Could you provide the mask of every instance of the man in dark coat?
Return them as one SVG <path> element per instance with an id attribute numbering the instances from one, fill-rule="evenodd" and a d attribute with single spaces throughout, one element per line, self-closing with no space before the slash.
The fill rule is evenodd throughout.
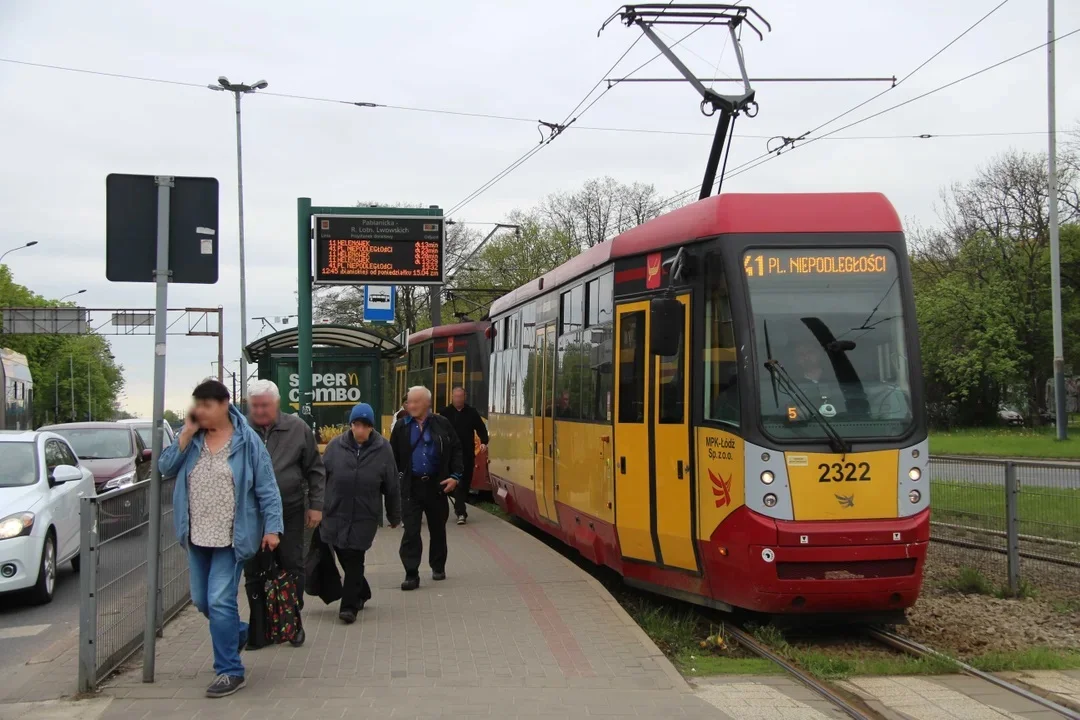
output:
<path id="1" fill-rule="evenodd" d="M 481 453 L 486 448 L 489 438 L 486 426 L 479 412 L 470 405 L 466 404 L 466 390 L 458 385 L 452 392 L 452 404 L 443 409 L 440 414 L 449 420 L 459 438 L 463 459 L 463 476 L 454 493 L 453 497 L 458 525 L 465 525 L 467 521 L 467 500 L 469 495 L 475 462 L 474 434 L 479 437 Z"/>
<path id="2" fill-rule="evenodd" d="M 398 469 L 401 474 L 404 532 L 399 553 L 407 576 L 400 587 L 407 592 L 419 588 L 419 569 L 423 547 L 421 532 L 422 517 L 426 514 L 430 537 L 429 560 L 433 580 L 444 580 L 447 555 L 446 524 L 449 513 L 447 496 L 453 493 L 463 474 L 462 450 L 457 434 L 448 420 L 431 412 L 432 397 L 429 389 L 419 386 L 409 389 L 407 407 L 410 416 L 395 425 L 390 441 Z"/>
<path id="3" fill-rule="evenodd" d="M 320 532 L 322 539 L 334 548 L 344 572 L 339 618 L 348 625 L 355 622 L 358 612 L 371 597 L 370 587 L 364 575 L 365 553 L 371 546 L 383 514 L 383 503 L 391 527 L 396 528 L 401 521 L 401 502 L 397 470 L 389 442 L 374 430 L 375 418 L 372 408 L 367 403 L 359 403 L 350 412 L 350 429 L 330 442 L 325 450 L 323 460 L 327 475 L 324 511 Z"/>
<path id="4" fill-rule="evenodd" d="M 312 529 L 318 525 L 322 516 L 325 473 L 315 437 L 310 427 L 297 416 L 280 412 L 280 394 L 277 385 L 269 380 L 257 380 L 248 387 L 249 409 L 248 422 L 262 440 L 272 460 L 274 473 L 282 500 L 285 531 L 274 554 L 277 565 L 292 575 L 297 585 L 300 609 L 303 605 L 305 574 L 304 566 L 305 550 L 304 546 L 305 528 Z M 245 567 L 246 580 L 259 582 L 259 561 L 253 558 Z M 306 638 L 302 628 L 291 644 L 301 646 Z"/>

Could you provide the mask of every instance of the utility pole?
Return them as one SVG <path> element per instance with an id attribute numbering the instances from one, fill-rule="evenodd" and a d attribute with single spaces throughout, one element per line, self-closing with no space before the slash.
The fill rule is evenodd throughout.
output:
<path id="1" fill-rule="evenodd" d="M 1068 417 L 1067 413 L 1064 362 L 1060 270 L 1060 240 L 1058 210 L 1058 184 L 1056 154 L 1056 101 L 1055 78 L 1055 0 L 1048 0 L 1048 40 L 1047 49 L 1048 71 L 1048 123 L 1049 135 L 1048 168 L 1049 219 L 1053 338 L 1053 363 L 1057 440 L 1067 439 Z"/>
<path id="2" fill-rule="evenodd" d="M 246 377 L 246 360 L 243 354 L 247 344 L 246 281 L 243 188 L 242 174 L 241 111 L 241 96 L 269 87 L 267 81 L 261 80 L 251 85 L 240 83 L 231 83 L 226 76 L 219 76 L 217 85 L 212 84 L 207 86 L 212 90 L 233 92 L 235 99 L 238 200 L 240 279 L 240 323 L 241 345 L 240 372 L 241 377 Z M 246 388 L 242 385 L 239 405 L 240 409 L 246 409 Z"/>
<path id="3" fill-rule="evenodd" d="M 218 312 L 218 331 L 217 335 L 218 343 L 218 381 L 224 383 L 224 352 L 223 329 L 223 307 L 219 305 Z M 235 394 L 233 398 L 235 401 Z"/>
<path id="4" fill-rule="evenodd" d="M 71 417 L 72 421 L 77 420 L 76 412 L 75 397 L 74 372 L 73 358 L 73 354 L 69 356 L 69 371 L 71 391 Z"/>

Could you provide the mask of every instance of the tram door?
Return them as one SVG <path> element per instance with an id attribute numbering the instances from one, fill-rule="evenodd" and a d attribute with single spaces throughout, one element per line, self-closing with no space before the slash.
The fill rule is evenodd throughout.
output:
<path id="1" fill-rule="evenodd" d="M 451 403 L 453 387 L 460 386 L 465 387 L 465 356 L 462 354 L 435 359 L 435 379 L 433 393 L 433 406 L 432 411 L 437 413 Z"/>
<path id="2" fill-rule="evenodd" d="M 690 326 L 689 294 L 678 297 L 685 308 L 680 352 L 672 356 L 656 356 L 650 350 L 650 306 L 648 301 L 627 303 L 616 307 L 616 370 L 615 435 L 616 525 L 624 557 L 690 570 L 698 570 L 692 536 L 689 400 L 689 365 L 687 361 L 687 344 Z"/>
<path id="3" fill-rule="evenodd" d="M 555 502 L 554 469 L 554 421 L 553 416 L 555 357 L 555 326 L 554 323 L 536 327 L 536 337 L 534 370 L 538 373 L 534 386 L 534 419 L 533 428 L 534 450 L 534 485 L 540 516 L 558 523 Z"/>

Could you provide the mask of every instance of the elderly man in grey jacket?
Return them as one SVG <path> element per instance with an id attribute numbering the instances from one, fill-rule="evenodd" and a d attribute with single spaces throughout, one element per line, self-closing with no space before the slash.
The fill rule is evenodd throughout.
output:
<path id="1" fill-rule="evenodd" d="M 249 385 L 249 423 L 262 439 L 271 457 L 283 507 L 284 532 L 275 554 L 277 565 L 294 576 L 302 605 L 304 585 L 304 529 L 317 527 L 322 519 L 325 482 L 325 471 L 314 434 L 309 426 L 296 416 L 280 412 L 280 393 L 276 384 L 268 380 L 258 380 Z M 246 574 L 252 577 L 257 569 L 250 564 Z M 302 644 L 304 639 L 302 633 L 294 645 Z"/>

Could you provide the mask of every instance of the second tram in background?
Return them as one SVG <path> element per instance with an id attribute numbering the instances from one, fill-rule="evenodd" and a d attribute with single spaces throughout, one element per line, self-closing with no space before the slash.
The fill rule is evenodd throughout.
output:
<path id="1" fill-rule="evenodd" d="M 493 303 L 488 396 L 491 480 L 498 504 L 622 575 L 628 584 L 713 607 L 777 613 L 837 613 L 894 616 L 918 599 L 929 537 L 928 453 L 912 287 L 903 230 L 893 206 L 880 194 L 729 194 L 705 199 L 655 219 L 591 249 Z"/>
<path id="2" fill-rule="evenodd" d="M 383 360 L 383 434 L 388 437 L 394 413 L 401 407 L 401 401 L 409 387 L 420 385 L 431 389 L 433 396 L 433 411 L 438 412 L 450 404 L 452 389 L 458 386 L 465 387 L 468 402 L 486 419 L 488 403 L 488 384 L 487 375 L 489 344 L 487 336 L 490 323 L 483 321 L 440 326 L 411 334 L 408 339 L 406 354 L 395 360 Z M 477 448 L 471 490 L 477 493 L 492 491 L 488 474 L 488 452 L 479 452 L 479 438 L 474 435 L 474 443 Z"/>

